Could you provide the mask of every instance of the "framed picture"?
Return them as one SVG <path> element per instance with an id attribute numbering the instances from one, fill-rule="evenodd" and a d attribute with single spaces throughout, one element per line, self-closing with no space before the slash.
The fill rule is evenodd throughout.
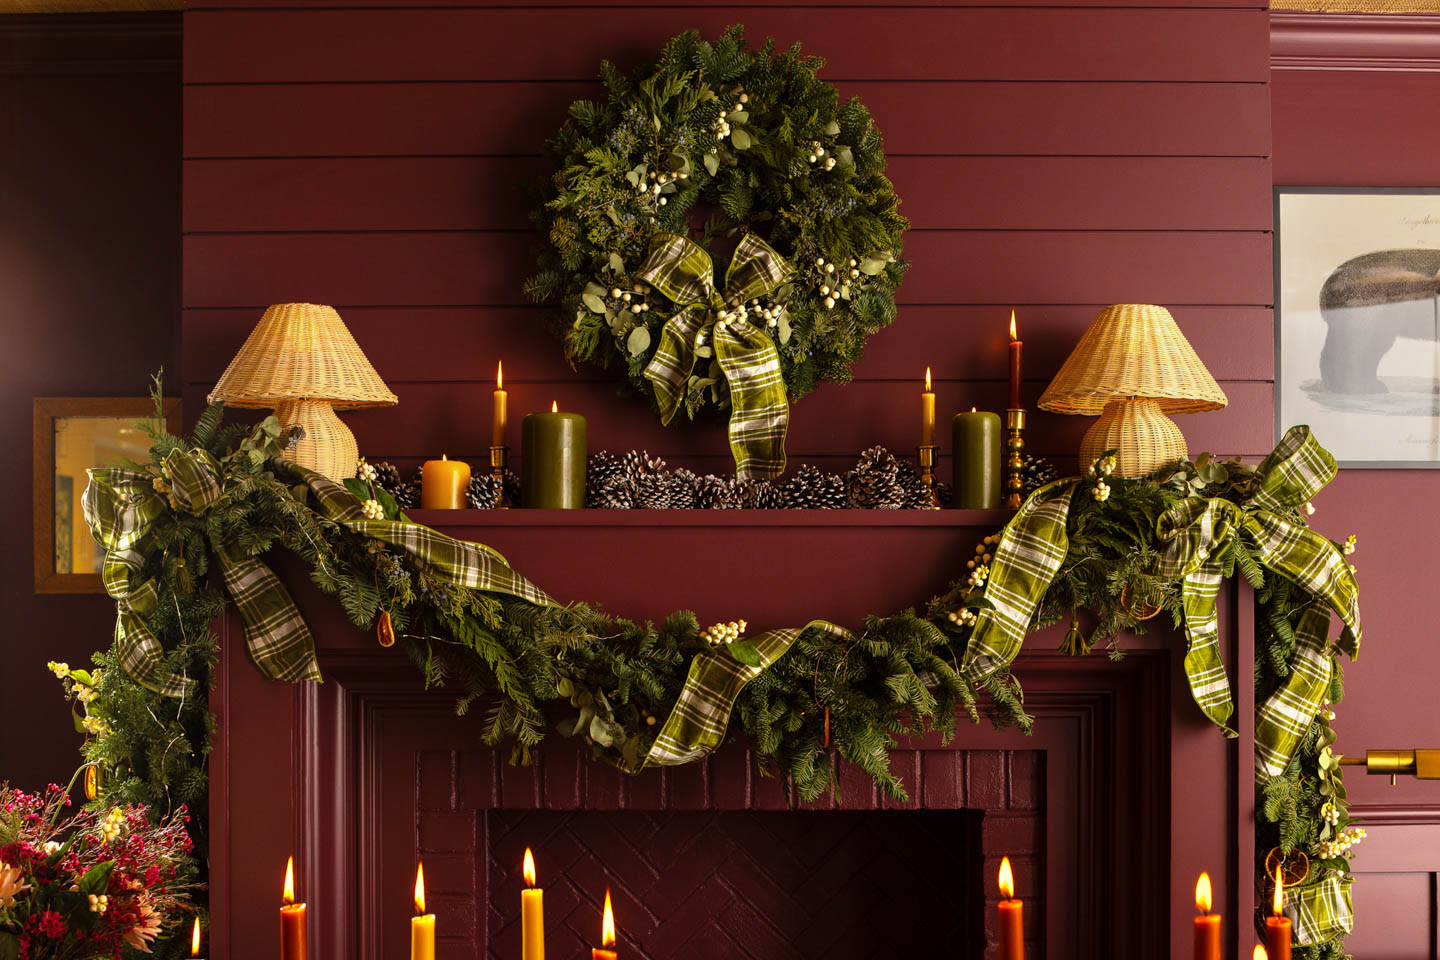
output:
<path id="1" fill-rule="evenodd" d="M 1277 187 L 1275 191 L 1276 399 L 1276 436 L 1294 424 L 1309 424 L 1344 466 L 1372 468 L 1440 468 L 1440 188 L 1355 188 Z"/>
<path id="2" fill-rule="evenodd" d="M 153 417 L 154 407 L 150 397 L 127 398 L 35 398 L 34 403 L 33 489 L 34 505 L 34 569 L 36 593 L 105 593 L 100 574 L 104 553 L 88 531 L 81 502 L 89 468 L 115 465 L 126 460 L 147 460 L 151 441 L 138 424 Z M 180 428 L 180 400 L 176 398 L 164 401 L 166 427 L 173 433 Z"/>

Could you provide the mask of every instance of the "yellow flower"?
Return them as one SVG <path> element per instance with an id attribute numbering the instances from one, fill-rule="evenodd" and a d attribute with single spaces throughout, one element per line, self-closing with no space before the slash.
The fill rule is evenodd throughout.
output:
<path id="1" fill-rule="evenodd" d="M 57 678 L 64 678 L 68 677 L 70 670 L 68 664 L 61 662 L 49 661 L 46 666 Z"/>
<path id="2" fill-rule="evenodd" d="M 110 733 L 110 729 L 106 723 L 101 719 L 97 717 L 87 715 L 82 721 L 82 727 L 88 733 L 99 736 Z"/>

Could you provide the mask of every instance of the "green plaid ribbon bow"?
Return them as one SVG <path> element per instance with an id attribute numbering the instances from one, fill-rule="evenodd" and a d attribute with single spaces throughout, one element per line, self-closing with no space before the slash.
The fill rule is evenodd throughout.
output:
<path id="1" fill-rule="evenodd" d="M 734 703 L 747 683 L 762 673 L 784 654 L 801 634 L 811 629 L 821 630 L 838 639 L 853 641 L 854 637 L 850 632 L 828 621 L 816 620 L 801 628 L 784 628 L 761 633 L 751 641 L 760 653 L 760 663 L 755 665 L 740 664 L 724 650 L 701 653 L 692 660 L 683 689 L 665 724 L 644 759 L 642 766 L 673 766 L 699 760 L 713 751 L 722 743 Z"/>
<path id="2" fill-rule="evenodd" d="M 739 478 L 762 479 L 779 475 L 785 468 L 784 440 L 788 424 L 788 401 L 776 346 L 764 327 L 750 323 L 736 311 L 747 300 L 769 294 L 794 274 L 788 260 L 752 233 L 742 238 L 727 270 L 723 292 L 716 289 L 713 263 L 708 252 L 685 236 L 670 234 L 659 236 L 637 276 L 674 302 L 678 309 L 662 328 L 659 345 L 644 374 L 653 384 L 663 423 L 668 425 L 681 407 L 705 337 L 713 342 L 716 361 L 728 385 L 732 410 L 728 431 Z"/>
<path id="3" fill-rule="evenodd" d="M 371 520 L 365 518 L 361 502 L 342 485 L 306 468 L 284 461 L 275 464 L 299 474 L 319 501 L 323 515 L 356 532 L 398 547 L 425 564 L 444 580 L 456 586 L 487 592 L 507 594 L 540 606 L 554 605 L 554 601 L 535 585 L 512 569 L 502 555 L 489 546 L 475 542 L 457 540 L 425 526 L 405 520 Z"/>
<path id="4" fill-rule="evenodd" d="M 82 499 L 86 520 L 97 542 L 106 550 L 101 576 L 108 594 L 116 601 L 115 653 L 121 665 L 137 682 L 163 695 L 182 697 L 193 694 L 196 680 L 169 672 L 163 666 L 163 649 L 145 621 L 154 611 L 158 595 L 153 578 L 132 586 L 132 575 L 142 572 L 152 547 L 148 534 L 170 506 L 149 474 L 121 468 L 89 469 L 90 480 Z M 218 547 L 215 551 L 223 581 L 242 616 L 247 647 L 256 666 L 269 678 L 288 682 L 321 680 L 314 652 L 313 637 L 283 584 L 263 562 L 252 556 L 238 556 Z M 199 516 L 222 498 L 219 466 L 206 452 L 176 450 L 165 459 L 163 473 L 176 509 Z"/>
<path id="5" fill-rule="evenodd" d="M 1352 877 L 1340 875 L 1327 871 L 1328 875 L 1319 882 L 1285 888 L 1283 895 L 1284 912 L 1291 918 L 1294 942 L 1301 946 L 1321 944 L 1350 933 L 1353 928 L 1354 916 L 1351 892 Z"/>
<path id="6" fill-rule="evenodd" d="M 1287 578 L 1330 606 L 1346 625 L 1338 646 L 1354 658 L 1361 638 L 1357 583 L 1339 547 L 1307 527 L 1299 512 L 1338 472 L 1334 457 L 1319 444 L 1307 426 L 1290 428 L 1279 444 L 1255 470 L 1256 493 L 1241 506 L 1221 499 L 1187 498 L 1175 504 L 1159 521 L 1157 534 L 1167 545 L 1158 568 L 1161 575 L 1181 577 L 1188 647 L 1185 666 L 1194 697 L 1209 718 L 1223 729 L 1234 709 L 1229 684 L 1220 655 L 1216 599 L 1226 560 L 1235 539 L 1242 535 L 1263 566 Z M 1329 611 L 1302 619 L 1302 646 L 1297 647 L 1295 667 L 1285 685 L 1257 709 L 1256 750 L 1263 768 L 1284 769 L 1297 742 L 1318 711 L 1329 686 L 1328 639 Z"/>

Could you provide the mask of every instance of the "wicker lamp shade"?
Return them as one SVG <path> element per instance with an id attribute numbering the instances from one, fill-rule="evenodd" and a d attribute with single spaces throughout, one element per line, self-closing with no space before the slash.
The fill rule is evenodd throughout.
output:
<path id="1" fill-rule="evenodd" d="M 220 378 L 207 399 L 241 407 L 273 407 L 283 427 L 302 426 L 306 435 L 290 449 L 289 459 L 338 481 L 354 475 L 359 454 L 353 435 L 334 410 L 395 405 L 399 400 L 385 385 L 333 307 L 306 303 L 287 303 L 270 306 Z"/>
<path id="2" fill-rule="evenodd" d="M 1183 435 L 1167 414 L 1199 412 L 1223 408 L 1229 402 L 1165 308 L 1156 305 L 1120 304 L 1102 309 L 1038 401 L 1041 409 L 1067 414 L 1100 415 L 1101 419 L 1087 432 L 1080 449 L 1082 468 L 1109 449 L 1117 450 L 1117 474 L 1129 477 L 1144 476 L 1189 456 Z"/>

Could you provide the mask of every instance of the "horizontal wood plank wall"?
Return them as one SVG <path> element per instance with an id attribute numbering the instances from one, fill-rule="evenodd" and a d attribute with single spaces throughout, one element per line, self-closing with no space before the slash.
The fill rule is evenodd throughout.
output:
<path id="1" fill-rule="evenodd" d="M 183 369 L 192 410 L 268 303 L 299 298 L 335 304 L 401 401 L 397 408 L 346 415 L 367 455 L 408 464 L 440 453 L 483 460 L 494 362 L 503 357 L 516 415 L 557 401 L 590 417 L 592 449 L 644 447 L 691 466 L 723 470 L 728 459 L 722 427 L 662 430 L 640 396 L 617 399 L 610 379 L 570 369 L 520 284 L 534 262 L 522 186 L 545 173 L 538 153 L 574 98 L 595 94 L 594 73 L 602 57 L 629 67 L 652 55 L 665 38 L 692 25 L 712 36 L 736 21 L 827 58 L 823 76 L 868 103 L 886 137 L 893 178 L 913 227 L 904 253 L 915 264 L 901 292 L 900 320 L 874 338 L 852 386 L 827 385 L 794 406 L 790 447 L 794 457 L 840 468 L 875 442 L 906 452 L 916 443 L 918 381 L 927 363 L 935 368 L 941 412 L 1003 405 L 1005 320 L 1015 305 L 1026 342 L 1031 405 L 1100 305 L 1125 300 L 1167 304 L 1232 400 L 1226 412 L 1181 418 L 1193 449 L 1259 455 L 1271 446 L 1271 237 L 1267 20 L 1263 0 L 1072 0 L 926 3 L 796 2 L 759 7 L 630 3 L 495 3 L 309 0 L 192 0 L 186 13 Z M 1035 416 L 1030 447 L 1069 466 L 1086 418 Z"/>

